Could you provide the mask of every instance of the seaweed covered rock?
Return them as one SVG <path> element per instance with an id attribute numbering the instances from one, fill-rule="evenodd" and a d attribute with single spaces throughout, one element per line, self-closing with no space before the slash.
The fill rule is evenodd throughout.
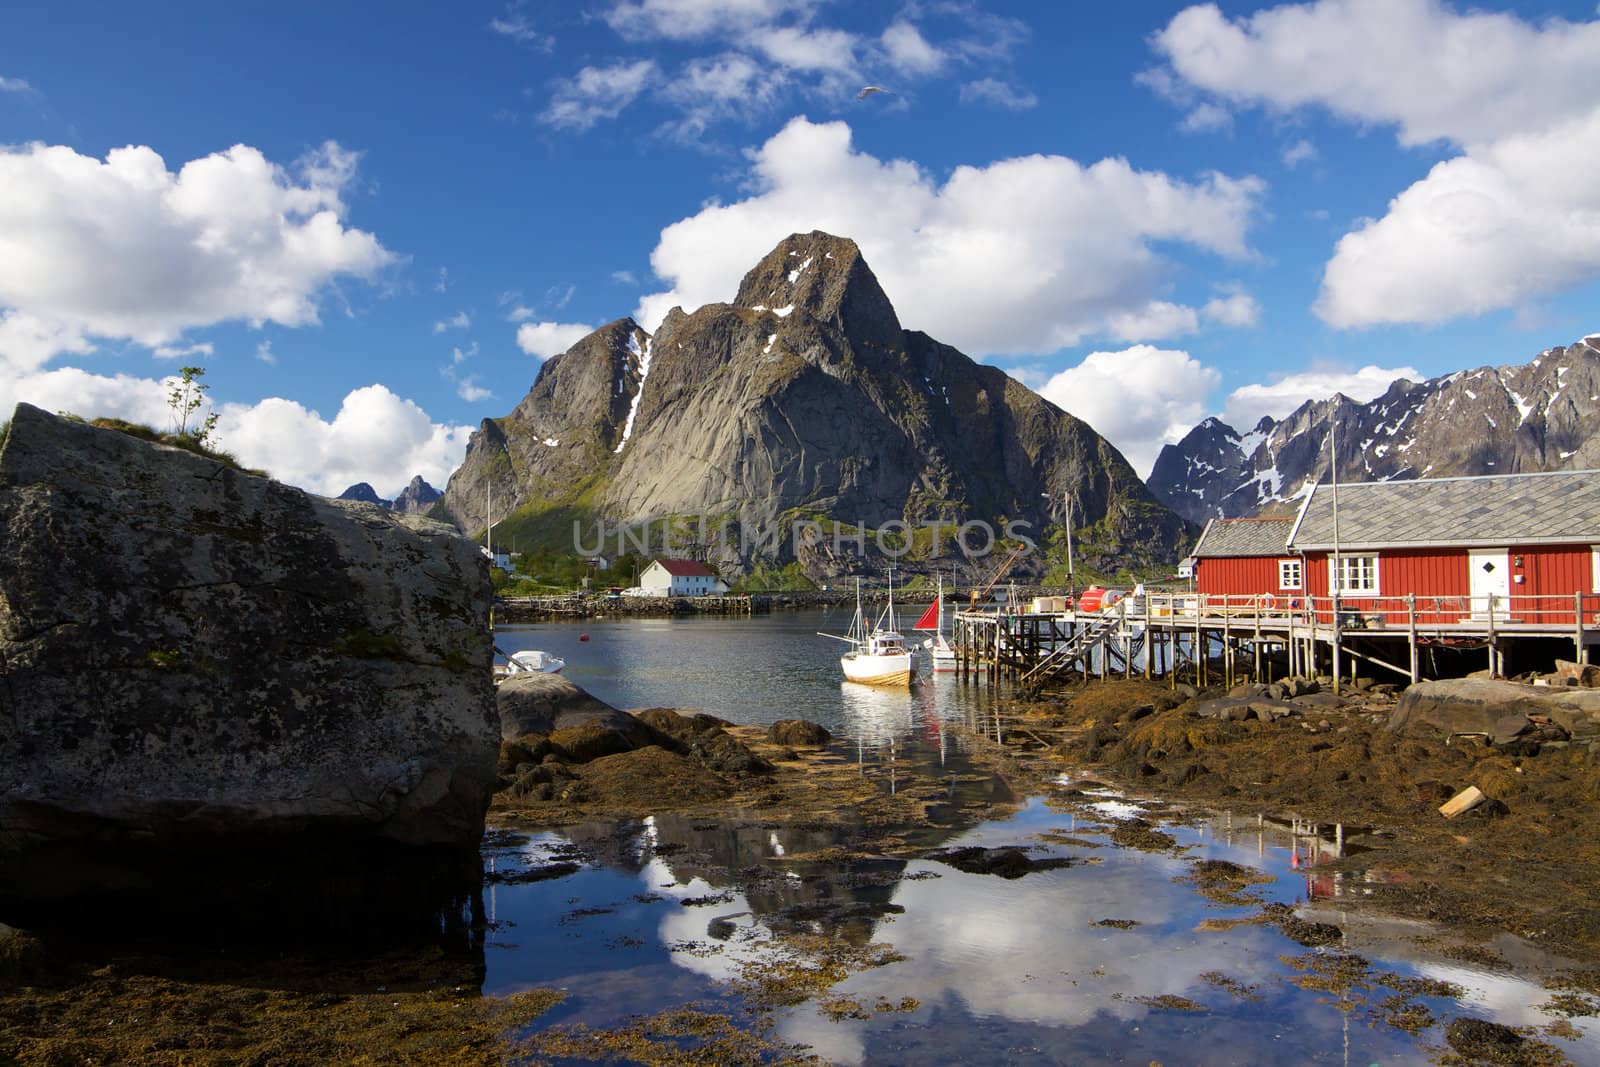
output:
<path id="1" fill-rule="evenodd" d="M 596 698 L 571 681 L 557 674 L 522 672 L 508 678 L 497 688 L 496 699 L 502 741 L 511 741 L 529 734 L 546 734 L 595 722 L 602 722 L 616 728 L 623 727 L 630 718 L 627 714 Z"/>
<path id="2" fill-rule="evenodd" d="M 833 738 L 831 734 L 824 726 L 808 720 L 796 719 L 775 721 L 768 729 L 767 739 L 771 742 L 793 748 L 804 747 L 823 747 Z"/>
<path id="3" fill-rule="evenodd" d="M 361 846 L 437 846 L 462 855 L 476 848 L 495 777 L 498 734 L 491 682 L 488 567 L 476 547 L 438 523 L 320 498 L 208 457 L 20 406 L 0 454 L 0 892 L 0 899 L 46 897 L 143 881 L 152 856 L 204 857 L 226 849 L 291 859 L 322 847 L 354 853 Z M 74 848 L 90 855 L 88 868 L 70 862 Z"/>
<path id="4" fill-rule="evenodd" d="M 1577 740 L 1600 739 L 1600 691 L 1569 687 L 1533 686 L 1498 680 L 1464 679 L 1418 683 L 1405 690 L 1388 723 L 1390 730 L 1403 733 L 1436 731 L 1446 734 L 1484 734 L 1499 743 L 1509 743 L 1525 731 L 1533 716 L 1551 721 Z"/>

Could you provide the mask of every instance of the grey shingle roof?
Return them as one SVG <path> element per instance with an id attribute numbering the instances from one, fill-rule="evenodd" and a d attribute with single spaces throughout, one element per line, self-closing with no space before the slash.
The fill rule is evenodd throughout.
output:
<path id="1" fill-rule="evenodd" d="M 1546 543 L 1600 543 L 1600 471 L 1579 471 L 1347 484 L 1338 485 L 1340 549 L 1418 547 L 1446 545 L 1492 547 Z M 1304 509 L 1290 546 L 1295 550 L 1325 550 L 1333 547 L 1332 488 L 1319 484 Z"/>
<path id="2" fill-rule="evenodd" d="M 1294 523 L 1292 518 L 1247 518 L 1243 519 L 1213 519 L 1209 521 L 1192 554 L 1196 558 L 1212 558 L 1278 556 L 1286 553 L 1286 543 Z M 1344 504 L 1341 486 L 1341 534 Z"/>

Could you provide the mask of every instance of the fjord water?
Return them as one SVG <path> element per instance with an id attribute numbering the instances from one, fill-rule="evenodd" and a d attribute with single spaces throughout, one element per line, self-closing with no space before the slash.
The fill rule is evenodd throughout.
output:
<path id="1" fill-rule="evenodd" d="M 854 608 L 837 608 L 750 616 L 690 616 L 668 619 L 605 620 L 593 619 L 498 627 L 495 644 L 506 652 L 540 648 L 565 660 L 563 675 L 605 702 L 621 708 L 666 707 L 701 710 L 739 724 L 766 724 L 786 718 L 804 718 L 819 722 L 838 736 L 875 745 L 942 721 L 974 720 L 994 707 L 989 688 L 958 683 L 952 675 L 926 676 L 926 682 L 910 692 L 859 686 L 843 682 L 839 659 L 848 646 L 817 634 L 844 634 Z M 925 604 L 907 607 L 900 624 L 909 627 Z M 908 641 L 919 643 L 925 635 L 906 630 Z"/>
<path id="2" fill-rule="evenodd" d="M 1364 846 L 1363 833 L 1247 815 L 1178 819 L 1164 805 L 1091 787 L 1074 799 L 1023 798 L 1019 813 L 930 841 L 947 848 L 1016 846 L 1072 863 L 1013 879 L 964 872 L 934 859 L 847 856 L 835 831 L 740 820 L 710 823 L 668 814 L 540 833 L 496 835 L 484 849 L 491 870 L 514 877 L 488 886 L 487 994 L 556 986 L 569 998 L 537 1025 L 607 1027 L 684 1004 L 747 1019 L 736 981 L 783 961 L 776 933 L 803 932 L 858 945 L 891 947 L 903 959 L 854 972 L 823 996 L 774 1011 L 773 1036 L 836 1063 L 1259 1064 L 1429 1064 L 1446 1051 L 1445 1023 L 1466 1016 L 1515 1026 L 1556 1056 L 1534 1062 L 1600 1063 L 1600 1020 L 1540 1008 L 1551 998 L 1535 976 L 1564 968 L 1506 936 L 1480 956 L 1453 954 L 1421 923 L 1384 920 L 1349 906 L 1364 890 L 1363 877 L 1330 872 L 1314 862 L 1334 845 L 1352 854 Z M 987 729 L 995 710 L 986 690 L 943 677 L 908 694 L 858 690 L 838 682 L 837 645 L 813 634 L 841 630 L 849 614 L 816 612 L 749 618 L 547 625 L 500 630 L 501 648 L 539 647 L 567 658 L 572 679 L 615 705 L 697 707 L 740 723 L 811 717 L 847 739 L 863 773 L 890 789 L 896 766 L 933 761 L 954 776 L 967 774 L 962 727 Z M 1258 907 L 1210 899 L 1179 879 L 1205 858 L 1225 860 L 1265 872 L 1258 898 L 1302 907 L 1307 918 L 1344 927 L 1345 940 L 1310 950 L 1254 918 Z M 1118 821 L 1135 816 L 1164 827 L 1179 847 L 1162 852 L 1118 847 L 1109 838 Z M 576 863 L 566 877 L 519 883 L 514 874 L 558 860 Z M 1496 957 L 1534 967 L 1514 977 Z M 1389 1024 L 1407 1011 L 1411 1031 Z M 841 997 L 862 1010 L 840 1012 Z"/>

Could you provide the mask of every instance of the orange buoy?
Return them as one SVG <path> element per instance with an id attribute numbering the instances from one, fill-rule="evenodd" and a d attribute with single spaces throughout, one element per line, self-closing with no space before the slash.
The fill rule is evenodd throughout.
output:
<path id="1" fill-rule="evenodd" d="M 586 642 L 590 640 L 590 637 L 588 633 L 584 633 L 579 636 L 580 642 Z"/>

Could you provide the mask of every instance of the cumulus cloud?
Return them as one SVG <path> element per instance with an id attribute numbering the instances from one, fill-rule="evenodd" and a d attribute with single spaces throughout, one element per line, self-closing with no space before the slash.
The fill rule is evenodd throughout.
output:
<path id="1" fill-rule="evenodd" d="M 1459 14 L 1437 0 L 1317 0 L 1311 3 L 1278 5 L 1232 21 L 1212 3 L 1188 7 L 1155 35 L 1154 43 L 1176 76 L 1195 88 L 1242 105 L 1264 105 L 1283 111 L 1316 104 L 1351 122 L 1395 124 L 1402 144 L 1415 146 L 1439 140 L 1461 143 L 1492 140 L 1590 113 L 1600 92 L 1600 72 L 1592 58 L 1600 52 L 1600 22 L 1574 24 L 1555 18 L 1533 26 L 1509 14 L 1477 12 Z"/>
<path id="2" fill-rule="evenodd" d="M 292 400 L 272 397 L 251 405 L 223 404 L 218 410 L 217 441 L 247 466 L 264 469 L 281 480 L 326 495 L 336 495 L 355 482 L 366 481 L 379 488 L 381 494 L 393 496 L 417 473 L 434 485 L 443 485 L 462 461 L 472 427 L 435 424 L 417 404 L 396 395 L 382 385 L 371 385 L 349 392 L 332 421 Z"/>
<path id="3" fill-rule="evenodd" d="M 517 342 L 523 351 L 542 360 L 563 353 L 578 341 L 594 331 L 596 327 L 586 324 L 543 321 L 522 323 L 517 332 Z"/>
<path id="4" fill-rule="evenodd" d="M 603 119 L 614 119 L 659 78 L 659 69 L 653 60 L 644 59 L 631 62 L 621 61 L 602 67 L 586 66 L 573 78 L 561 84 L 540 119 L 544 124 L 572 130 L 587 130 Z"/>
<path id="5" fill-rule="evenodd" d="M 1252 295 L 1242 291 L 1235 291 L 1224 297 L 1215 298 L 1207 302 L 1201 309 L 1201 316 L 1208 321 L 1227 327 L 1253 327 L 1258 324 L 1260 316 L 1260 307 Z"/>
<path id="6" fill-rule="evenodd" d="M 1418 380 L 1422 377 L 1416 369 L 1408 366 L 1389 368 L 1368 365 L 1354 371 L 1335 368 L 1316 368 L 1280 378 L 1268 384 L 1252 384 L 1234 390 L 1225 401 L 1224 420 L 1237 429 L 1247 430 L 1255 426 L 1264 415 L 1281 420 L 1306 401 L 1327 399 L 1339 393 L 1359 402 L 1366 402 L 1382 394 L 1396 378 Z"/>
<path id="7" fill-rule="evenodd" d="M 1326 322 L 1343 328 L 1407 322 L 1436 323 L 1464 314 L 1478 314 L 1510 307 L 1600 276 L 1600 183 L 1593 179 L 1592 162 L 1600 152 L 1600 109 L 1589 116 L 1536 133 L 1505 138 L 1434 166 L 1426 177 L 1393 199 L 1384 218 L 1368 222 L 1341 238 L 1326 269 L 1315 310 Z"/>
<path id="8" fill-rule="evenodd" d="M 151 347 L 170 346 L 187 330 L 229 320 L 297 326 L 318 322 L 318 295 L 340 276 L 370 278 L 396 259 L 372 234 L 345 226 L 342 193 L 354 178 L 357 157 L 330 141 L 289 170 L 268 161 L 257 149 L 242 145 L 187 163 L 175 175 L 150 147 L 116 148 L 102 161 L 63 146 L 0 147 L 0 271 L 0 375 L 33 372 L 57 353 L 91 351 L 94 338 L 129 340 Z"/>
<path id="9" fill-rule="evenodd" d="M 938 72 L 947 62 L 949 58 L 944 51 L 930 44 L 914 24 L 904 19 L 897 19 L 884 30 L 881 36 L 881 42 L 891 66 L 898 71 L 914 75 L 928 75 Z"/>
<path id="10" fill-rule="evenodd" d="M 1078 365 L 1054 375 L 1038 390 L 1040 394 L 1089 424 L 1119 449 L 1138 473 L 1146 475 L 1163 445 L 1178 442 L 1207 412 L 1207 395 L 1220 381 L 1220 373 L 1198 362 L 1186 352 L 1137 344 L 1122 351 L 1093 351 Z"/>
<path id="11" fill-rule="evenodd" d="M 960 89 L 960 100 L 964 103 L 982 103 L 1008 110 L 1018 111 L 1027 110 L 1037 106 L 1038 100 L 1034 94 L 1019 90 L 1006 82 L 990 77 L 966 83 Z"/>
<path id="12" fill-rule="evenodd" d="M 1458 12 L 1434 0 L 1314 0 L 1230 19 L 1211 3 L 1180 11 L 1153 40 L 1168 65 L 1142 80 L 1173 100 L 1198 92 L 1235 106 L 1260 106 L 1279 113 L 1315 106 L 1359 126 L 1391 125 L 1405 147 L 1443 142 L 1461 149 L 1391 201 L 1386 215 L 1344 236 L 1327 266 L 1315 311 L 1339 328 L 1396 323 L 1429 323 L 1510 307 L 1600 276 L 1600 184 L 1585 177 L 1600 142 L 1600 20 L 1576 23 L 1553 17 L 1533 25 L 1509 13 Z M 1308 141 L 1285 150 L 1287 165 L 1312 157 Z"/>
<path id="13" fill-rule="evenodd" d="M 1108 323 L 1108 333 L 1116 339 L 1126 341 L 1157 340 L 1175 337 L 1195 332 L 1199 325 L 1199 315 L 1193 308 L 1162 301 L 1153 301 L 1138 310 L 1112 316 Z"/>
<path id="14" fill-rule="evenodd" d="M 801 116 L 750 154 L 749 196 L 734 203 L 713 204 L 663 230 L 651 264 L 672 289 L 643 296 L 635 318 L 652 331 L 674 304 L 690 309 L 732 297 L 744 272 L 788 233 L 818 229 L 854 237 L 908 327 L 925 330 L 976 355 L 1050 352 L 1090 335 L 1110 335 L 1120 317 L 1159 314 L 1159 292 L 1172 264 L 1155 249 L 1158 242 L 1178 242 L 1225 257 L 1243 257 L 1263 188 L 1259 179 L 1208 173 L 1191 183 L 1110 158 L 1087 166 L 1064 156 L 1035 155 L 958 168 L 941 184 L 910 160 L 885 161 L 852 149 L 850 129 L 842 122 L 815 124 Z"/>

